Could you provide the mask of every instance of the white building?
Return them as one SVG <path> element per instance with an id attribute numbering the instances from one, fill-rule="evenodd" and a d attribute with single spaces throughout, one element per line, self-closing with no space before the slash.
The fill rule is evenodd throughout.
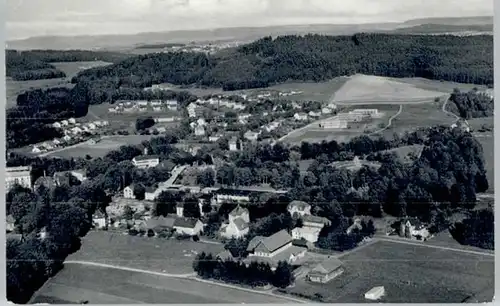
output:
<path id="1" fill-rule="evenodd" d="M 193 118 L 197 117 L 197 113 L 196 111 L 198 107 L 196 104 L 192 103 L 190 103 L 187 107 L 188 116 L 191 118 Z"/>
<path id="2" fill-rule="evenodd" d="M 168 109 L 171 110 L 177 110 L 178 108 L 178 102 L 175 100 L 167 100 L 166 103 Z"/>
<path id="3" fill-rule="evenodd" d="M 56 122 L 52 124 L 52 127 L 57 128 L 61 128 L 61 123 L 57 122 Z"/>
<path id="4" fill-rule="evenodd" d="M 62 126 L 68 126 L 69 124 L 68 120 L 62 120 L 61 123 Z"/>
<path id="5" fill-rule="evenodd" d="M 69 118 L 68 121 L 69 124 L 76 124 L 76 120 L 73 118 Z"/>
<path id="6" fill-rule="evenodd" d="M 351 111 L 350 112 L 350 113 L 355 114 L 371 115 L 377 115 L 378 113 L 378 109 L 355 109 Z"/>
<path id="7" fill-rule="evenodd" d="M 244 135 L 244 138 L 250 141 L 255 141 L 257 140 L 259 135 L 260 135 L 260 132 L 247 131 Z"/>
<path id="8" fill-rule="evenodd" d="M 203 229 L 203 224 L 199 219 L 191 218 L 177 217 L 174 222 L 173 227 L 176 231 L 176 233 L 186 235 L 193 236 L 200 235 Z"/>
<path id="9" fill-rule="evenodd" d="M 370 300 L 377 300 L 384 296 L 385 292 L 385 288 L 382 286 L 378 286 L 373 288 L 372 289 L 365 293 L 364 298 Z"/>
<path id="10" fill-rule="evenodd" d="M 311 213 L 311 205 L 303 201 L 299 201 L 295 200 L 289 203 L 287 207 L 287 211 L 289 212 L 292 217 L 302 217 L 306 215 L 310 215 Z"/>
<path id="11" fill-rule="evenodd" d="M 348 123 L 347 120 L 336 118 L 331 118 L 333 119 L 326 120 L 321 123 L 321 127 L 325 129 L 345 129 L 348 127 Z"/>
<path id="12" fill-rule="evenodd" d="M 205 134 L 205 130 L 204 126 L 201 126 L 199 125 L 195 127 L 194 132 L 196 136 L 204 136 Z"/>
<path id="13" fill-rule="evenodd" d="M 323 114 L 330 114 L 332 113 L 332 109 L 331 109 L 327 107 L 323 108 L 321 109 L 323 110 L 321 110 Z"/>
<path id="14" fill-rule="evenodd" d="M 311 111 L 307 114 L 311 117 L 317 118 L 321 116 L 321 112 L 317 112 Z"/>
<path id="15" fill-rule="evenodd" d="M 305 113 L 295 113 L 294 116 L 295 119 L 299 121 L 304 121 L 308 119 L 308 115 Z"/>
<path id="16" fill-rule="evenodd" d="M 232 151 L 238 151 L 240 148 L 240 143 L 238 139 L 239 138 L 234 137 L 228 142 L 229 146 L 229 150 Z"/>
<path id="17" fill-rule="evenodd" d="M 124 188 L 123 193 L 124 198 L 129 199 L 135 199 L 134 189 L 134 185 L 132 184 Z"/>
<path id="18" fill-rule="evenodd" d="M 137 167 L 142 169 L 154 167 L 158 166 L 160 162 L 159 157 L 154 155 L 140 155 L 142 156 L 137 156 L 132 159 L 132 163 Z"/>
<path id="19" fill-rule="evenodd" d="M 24 167 L 6 167 L 6 191 L 10 190 L 16 184 L 21 186 L 25 188 L 32 189 L 31 170 L 31 166 L 26 166 Z"/>

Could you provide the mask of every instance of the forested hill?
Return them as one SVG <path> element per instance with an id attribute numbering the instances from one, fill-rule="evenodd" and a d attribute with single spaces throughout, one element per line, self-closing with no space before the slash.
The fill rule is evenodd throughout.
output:
<path id="1" fill-rule="evenodd" d="M 138 88 L 157 83 L 167 82 L 180 85 L 195 84 L 207 86 L 222 87 L 227 90 L 261 87 L 290 80 L 304 81 L 306 80 L 319 81 L 339 76 L 357 73 L 396 77 L 416 77 L 482 84 L 493 84 L 493 37 L 488 35 L 467 37 L 445 36 L 369 34 L 358 34 L 353 36 L 325 36 L 319 35 L 268 37 L 261 39 L 228 52 L 211 55 L 188 53 L 172 53 L 150 54 L 130 58 L 111 66 L 95 68 L 81 72 L 73 81 L 88 93 L 91 103 L 101 103 L 103 99 L 110 101 L 120 87 Z"/>
<path id="2" fill-rule="evenodd" d="M 96 61 L 117 63 L 131 55 L 121 53 L 88 51 L 82 50 L 67 50 L 63 51 L 53 50 L 36 50 L 26 51 L 6 50 L 6 75 L 20 81 L 26 80 L 45 79 L 65 77 L 66 75 L 62 71 L 57 69 L 49 63 L 58 62 Z"/>

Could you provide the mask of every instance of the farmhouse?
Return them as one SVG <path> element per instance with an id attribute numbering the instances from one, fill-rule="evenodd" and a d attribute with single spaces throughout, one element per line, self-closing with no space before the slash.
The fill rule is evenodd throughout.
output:
<path id="1" fill-rule="evenodd" d="M 330 281 L 344 272 L 343 263 L 336 258 L 331 258 L 318 264 L 308 273 L 307 278 L 309 281 L 319 283 L 326 283 Z"/>
<path id="2" fill-rule="evenodd" d="M 294 200 L 289 203 L 287 207 L 288 212 L 289 212 L 292 217 L 302 217 L 306 215 L 310 215 L 311 205 L 305 202 L 301 201 Z"/>
<path id="3" fill-rule="evenodd" d="M 430 236 L 429 230 L 427 228 L 421 221 L 416 218 L 405 218 L 400 221 L 400 236 L 405 237 L 410 239 L 425 240 L 429 238 Z"/>
<path id="4" fill-rule="evenodd" d="M 32 187 L 31 173 L 31 169 L 30 165 L 25 167 L 6 167 L 6 176 L 5 180 L 6 184 L 5 190 L 7 191 L 15 185 L 19 185 L 25 188 L 31 189 Z"/>
<path id="5" fill-rule="evenodd" d="M 137 156 L 132 159 L 132 163 L 137 167 L 143 169 L 147 168 L 156 167 L 159 163 L 159 157 L 155 155 L 143 155 L 141 156 Z"/>
<path id="6" fill-rule="evenodd" d="M 248 234 L 249 228 L 249 221 L 250 223 L 249 213 L 248 209 L 242 207 L 238 205 L 234 210 L 229 213 L 228 218 L 229 219 L 228 223 L 222 225 L 220 229 L 220 235 L 225 238 L 239 238 L 244 236 Z"/>
<path id="7" fill-rule="evenodd" d="M 294 263 L 300 259 L 303 258 L 308 248 L 299 247 L 292 244 L 292 237 L 288 234 L 286 230 L 282 230 L 268 237 L 256 236 L 250 241 L 247 250 L 250 254 L 245 261 L 247 265 L 253 261 L 267 263 L 274 269 L 280 261 L 285 261 L 289 263 Z"/>
<path id="8" fill-rule="evenodd" d="M 173 226 L 177 233 L 192 236 L 200 235 L 203 229 L 203 225 L 201 221 L 199 220 L 200 219 L 179 217 L 175 219 Z"/>

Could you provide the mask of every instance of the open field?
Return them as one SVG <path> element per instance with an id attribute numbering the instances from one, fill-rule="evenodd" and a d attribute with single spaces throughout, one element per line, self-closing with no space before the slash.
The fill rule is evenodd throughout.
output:
<path id="1" fill-rule="evenodd" d="M 460 89 L 462 91 L 468 91 L 474 88 L 483 89 L 487 89 L 487 86 L 481 85 L 443 81 L 431 80 L 423 78 L 391 78 L 392 81 L 400 82 L 403 83 L 410 84 L 418 88 L 426 90 L 450 93 L 456 88 Z"/>
<path id="2" fill-rule="evenodd" d="M 400 115 L 393 119 L 392 122 L 391 127 L 387 129 L 383 132 L 383 135 L 391 136 L 395 133 L 403 133 L 406 131 L 411 131 L 421 127 L 427 127 L 439 125 L 450 125 L 457 120 L 454 117 L 446 113 L 442 109 L 443 101 L 436 102 L 417 104 L 411 104 L 403 105 L 403 109 Z"/>
<path id="3" fill-rule="evenodd" d="M 422 246 L 400 244 L 386 241 L 379 241 L 339 258 L 344 264 L 345 272 L 337 278 L 326 284 L 314 284 L 301 280 L 297 281 L 297 285 L 287 291 L 314 296 L 317 292 L 324 297 L 325 302 L 336 303 L 356 303 L 365 302 L 364 293 L 376 286 L 384 286 L 387 294 L 379 301 L 393 303 L 459 303 L 467 298 L 491 290 L 494 286 L 494 258 L 490 256 L 483 256 Z M 485 296 L 483 302 L 492 301 L 492 296 Z"/>
<path id="4" fill-rule="evenodd" d="M 488 193 L 494 193 L 494 155 L 495 157 L 494 150 L 494 136 L 492 132 L 486 132 L 484 133 L 479 133 L 479 135 L 474 135 L 481 144 L 483 148 L 483 153 L 485 161 L 485 168 L 487 172 L 487 176 L 489 184 Z"/>
<path id="5" fill-rule="evenodd" d="M 16 106 L 16 102 L 17 96 L 23 92 L 34 89 L 46 89 L 54 87 L 65 87 L 72 88 L 74 85 L 70 83 L 68 79 L 64 78 L 59 78 L 38 80 L 22 81 L 15 81 L 10 78 L 6 78 L 6 108 L 8 108 Z"/>
<path id="6" fill-rule="evenodd" d="M 116 269 L 81 265 L 77 264 L 65 264 L 64 269 L 46 283 L 36 295 L 32 302 L 47 302 L 47 297 L 56 298 L 60 300 L 76 302 L 84 300 L 89 301 L 89 304 L 135 304 L 144 303 L 155 304 L 170 303 L 174 304 L 185 303 L 210 303 L 214 304 L 221 303 L 290 303 L 290 301 L 283 298 L 275 297 L 204 283 L 189 279 L 174 278 Z M 163 257 L 168 261 L 168 256 Z"/>
<path id="7" fill-rule="evenodd" d="M 177 274 L 193 273 L 192 263 L 196 255 L 192 252 L 200 253 L 204 251 L 215 255 L 223 250 L 223 245 L 209 244 L 198 242 L 170 240 L 156 238 L 138 237 L 121 234 L 105 232 L 90 232 L 83 240 L 83 245 L 79 251 L 69 256 L 67 260 L 77 260 L 108 264 L 148 270 L 152 271 Z"/>
<path id="8" fill-rule="evenodd" d="M 107 65 L 111 65 L 112 63 L 105 62 L 101 61 L 79 61 L 77 62 L 56 62 L 50 63 L 54 66 L 65 73 L 68 79 L 70 79 L 78 74 L 78 72 L 88 69 L 96 67 L 106 66 Z"/>
<path id="9" fill-rule="evenodd" d="M 118 135 L 114 136 L 106 136 L 99 142 L 93 145 L 85 143 L 73 146 L 63 150 L 54 152 L 47 154 L 47 156 L 66 158 L 77 157 L 85 157 L 87 154 L 93 157 L 101 157 L 105 155 L 110 151 L 117 149 L 121 146 L 126 145 L 136 145 L 141 143 L 142 141 L 151 139 L 153 137 L 159 137 L 154 135 Z"/>
<path id="10" fill-rule="evenodd" d="M 435 97 L 440 97 L 449 93 L 447 92 L 421 89 L 409 83 L 398 82 L 388 78 L 358 74 L 353 76 L 341 87 L 336 91 L 332 98 L 332 102 L 340 104 L 361 104 L 365 103 L 380 104 L 396 103 L 401 104 L 432 101 Z"/>

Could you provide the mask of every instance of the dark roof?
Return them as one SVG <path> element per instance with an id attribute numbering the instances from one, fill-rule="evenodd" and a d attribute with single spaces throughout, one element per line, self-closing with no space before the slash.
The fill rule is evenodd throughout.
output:
<path id="1" fill-rule="evenodd" d="M 142 155 L 134 157 L 135 160 L 138 161 L 154 159 L 159 159 L 159 156 L 155 155 Z"/>
<path id="2" fill-rule="evenodd" d="M 288 209 L 292 209 L 290 208 L 294 207 L 302 211 L 306 209 L 306 207 L 310 207 L 311 205 L 303 201 L 293 200 L 295 201 L 291 201 L 288 205 Z"/>
<path id="3" fill-rule="evenodd" d="M 235 209 L 230 212 L 230 215 L 235 216 L 240 216 L 245 213 L 247 213 L 248 214 L 249 212 L 247 208 L 242 208 L 239 204 Z"/>
<path id="4" fill-rule="evenodd" d="M 311 271 L 311 273 L 315 273 L 326 274 L 330 273 L 336 270 L 342 266 L 343 264 L 339 259 L 335 258 L 331 258 L 329 259 L 324 261 L 315 266 Z"/>
<path id="5" fill-rule="evenodd" d="M 199 219 L 193 218 L 177 218 L 174 223 L 174 227 L 193 228 L 196 226 L 197 222 L 199 222 Z"/>
<path id="6" fill-rule="evenodd" d="M 146 227 L 149 229 L 154 229 L 164 227 L 168 227 L 170 228 L 174 226 L 174 223 L 176 219 L 168 216 L 166 217 L 161 216 L 159 217 L 154 217 L 146 221 Z"/>
<path id="7" fill-rule="evenodd" d="M 262 240 L 261 243 L 271 252 L 272 252 L 286 244 L 291 242 L 292 238 L 285 229 L 282 230 Z"/>
<path id="8" fill-rule="evenodd" d="M 245 229 L 249 227 L 247 223 L 241 218 L 237 218 L 233 220 L 233 222 L 237 228 L 240 231 Z"/>
<path id="9" fill-rule="evenodd" d="M 266 238 L 267 237 L 261 236 L 255 236 L 255 237 L 251 239 L 248 245 L 247 250 L 248 251 L 253 251 L 262 240 Z"/>
<path id="10" fill-rule="evenodd" d="M 303 222 L 307 222 L 321 224 L 326 225 L 331 223 L 331 221 L 329 219 L 322 217 L 310 215 L 307 215 L 302 218 Z"/>
<path id="11" fill-rule="evenodd" d="M 303 239 L 296 239 L 292 240 L 292 245 L 297 246 L 304 247 L 308 247 L 308 241 L 306 239 L 302 238 Z"/>
<path id="12" fill-rule="evenodd" d="M 229 250 L 225 250 L 218 254 L 217 254 L 216 258 L 217 258 L 224 261 L 229 260 L 233 260 L 234 258 Z"/>

